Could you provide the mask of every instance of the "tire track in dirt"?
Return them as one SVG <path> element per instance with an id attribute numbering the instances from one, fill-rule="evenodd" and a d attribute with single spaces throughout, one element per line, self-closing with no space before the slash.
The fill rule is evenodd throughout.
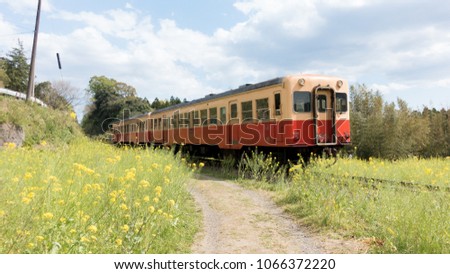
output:
<path id="1" fill-rule="evenodd" d="M 188 187 L 203 215 L 203 230 L 197 235 L 196 240 L 192 248 L 192 253 L 241 254 L 264 254 L 274 253 L 283 254 L 314 253 L 360 253 L 366 251 L 360 242 L 337 239 L 329 239 L 321 235 L 314 235 L 310 230 L 296 222 L 279 207 L 275 205 L 267 192 L 258 190 L 249 190 L 232 183 L 205 176 L 200 176 L 189 182 Z"/>

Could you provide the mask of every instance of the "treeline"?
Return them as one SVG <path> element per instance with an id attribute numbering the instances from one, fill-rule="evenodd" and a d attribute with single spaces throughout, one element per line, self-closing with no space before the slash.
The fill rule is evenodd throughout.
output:
<path id="1" fill-rule="evenodd" d="M 171 96 L 169 100 L 160 100 L 156 97 L 152 103 L 150 104 L 151 108 L 155 110 L 165 108 L 170 106 L 175 105 L 182 103 L 186 103 L 187 101 L 185 98 L 183 101 L 179 98 L 177 97 Z"/>
<path id="2" fill-rule="evenodd" d="M 439 110 L 425 107 L 420 111 L 410 109 L 405 101 L 398 99 L 396 104 L 385 102 L 381 94 L 377 91 L 370 90 L 365 85 L 352 86 L 350 91 L 351 101 L 351 116 L 352 145 L 358 157 L 364 158 L 375 157 L 390 159 L 398 159 L 412 156 L 427 157 L 441 157 L 450 156 L 450 110 L 443 109 Z"/>

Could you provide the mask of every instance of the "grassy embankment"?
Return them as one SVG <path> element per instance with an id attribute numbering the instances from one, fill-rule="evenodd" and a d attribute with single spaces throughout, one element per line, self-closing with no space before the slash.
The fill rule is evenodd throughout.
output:
<path id="1" fill-rule="evenodd" d="M 0 96 L 0 124 L 5 123 L 17 125 L 22 127 L 25 133 L 25 138 L 24 145 L 28 146 L 37 145 L 42 142 L 54 145 L 58 145 L 65 144 L 84 135 L 76 122 L 76 115 L 72 112 L 64 112 L 42 107 L 35 104 L 27 104 L 23 101 L 11 98 Z"/>
<path id="2" fill-rule="evenodd" d="M 166 150 L 117 148 L 113 146 L 89 140 L 80 134 L 74 137 L 72 130 L 63 128 L 70 116 L 34 106 L 30 106 L 18 101 L 1 105 L 3 111 L 7 106 L 9 113 L 1 113 L 0 117 L 9 117 L 7 122 L 19 124 L 25 128 L 27 146 L 20 148 L 10 145 L 0 149 L 0 253 L 181 253 L 188 252 L 198 225 L 199 217 L 195 210 L 193 202 L 185 187 L 185 183 L 192 172 L 191 168 Z M 11 111 L 20 112 L 35 108 L 30 122 L 23 122 L 25 114 L 15 114 Z M 36 128 L 34 122 L 46 129 Z M 72 140 L 67 146 L 66 140 Z"/>
<path id="3" fill-rule="evenodd" d="M 280 177 L 274 181 L 266 179 L 274 174 L 271 161 L 256 157 L 260 168 L 251 168 L 256 171 L 254 177 L 259 178 L 258 182 L 239 179 L 242 184 L 266 189 L 277 192 L 277 202 L 305 223 L 328 230 L 337 231 L 349 237 L 355 237 L 363 240 L 371 246 L 370 251 L 376 253 L 450 253 L 450 191 L 450 158 L 442 159 L 406 159 L 393 162 L 374 159 L 367 161 L 356 159 L 339 159 L 335 165 L 329 166 L 333 160 L 316 159 L 305 168 L 300 165 L 291 168 L 291 178 L 287 180 Z M 377 178 L 399 182 L 413 182 L 415 187 L 405 187 L 398 183 L 377 182 L 361 180 L 361 177 Z M 430 190 L 428 186 L 438 186 L 440 190 Z"/>

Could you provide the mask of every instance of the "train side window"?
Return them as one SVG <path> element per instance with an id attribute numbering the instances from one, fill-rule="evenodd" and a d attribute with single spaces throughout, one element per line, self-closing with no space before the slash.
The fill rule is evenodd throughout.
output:
<path id="1" fill-rule="evenodd" d="M 252 101 L 241 102 L 242 114 L 242 118 L 243 122 L 249 121 L 253 119 L 253 107 Z"/>
<path id="2" fill-rule="evenodd" d="M 281 115 L 281 95 L 280 93 L 276 93 L 274 96 L 275 106 L 275 115 Z"/>
<path id="3" fill-rule="evenodd" d="M 183 127 L 188 127 L 190 118 L 190 113 L 188 112 L 186 113 L 184 113 L 183 118 Z"/>
<path id="4" fill-rule="evenodd" d="M 227 123 L 226 118 L 226 107 L 221 107 L 220 110 L 220 122 L 221 124 L 225 124 Z"/>
<path id="5" fill-rule="evenodd" d="M 298 92 L 294 92 L 294 111 L 297 112 L 311 112 L 311 93 L 309 92 L 300 92 L 296 91 Z"/>
<path id="6" fill-rule="evenodd" d="M 339 112 L 347 112 L 348 108 L 347 99 L 347 94 L 345 93 L 336 93 L 336 111 Z"/>
<path id="7" fill-rule="evenodd" d="M 210 124 L 217 124 L 217 108 L 210 108 L 209 111 Z"/>
<path id="8" fill-rule="evenodd" d="M 194 117 L 193 121 L 195 127 L 196 126 L 200 125 L 199 111 L 194 111 Z"/>
<path id="9" fill-rule="evenodd" d="M 203 109 L 205 110 L 200 110 L 201 125 L 203 125 L 201 126 L 207 125 L 207 109 Z"/>
<path id="10" fill-rule="evenodd" d="M 189 126 L 189 127 L 193 127 L 195 123 L 194 119 L 195 113 L 195 111 L 191 111 L 190 113 Z"/>
<path id="11" fill-rule="evenodd" d="M 238 118 L 237 104 L 231 104 L 230 109 L 230 119 L 234 119 Z"/>
<path id="12" fill-rule="evenodd" d="M 317 96 L 318 106 L 318 111 L 321 112 L 326 112 L 327 104 L 327 100 L 326 95 L 319 95 Z"/>
<path id="13" fill-rule="evenodd" d="M 257 99 L 256 101 L 256 105 L 257 119 L 265 121 L 270 119 L 269 105 L 268 98 L 263 98 L 265 99 Z"/>

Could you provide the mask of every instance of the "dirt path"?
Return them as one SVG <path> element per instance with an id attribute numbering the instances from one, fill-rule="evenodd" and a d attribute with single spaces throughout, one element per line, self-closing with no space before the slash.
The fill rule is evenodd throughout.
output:
<path id="1" fill-rule="evenodd" d="M 203 214 L 203 230 L 198 235 L 192 249 L 193 253 L 237 253 L 241 254 L 268 253 L 360 253 L 365 251 L 365 247 L 360 242 L 335 239 L 321 235 L 315 235 L 306 228 L 298 224 L 280 208 L 275 205 L 266 191 L 248 190 L 232 183 L 204 176 L 198 178 L 191 180 L 188 187 Z"/>

